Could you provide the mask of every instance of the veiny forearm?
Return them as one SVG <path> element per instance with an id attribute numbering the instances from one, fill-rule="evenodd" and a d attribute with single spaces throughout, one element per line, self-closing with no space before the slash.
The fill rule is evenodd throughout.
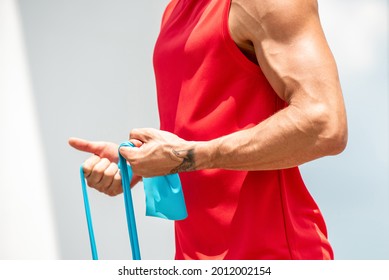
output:
<path id="1" fill-rule="evenodd" d="M 318 112 L 316 117 L 305 112 L 294 106 L 290 106 L 281 111 L 252 128 L 234 133 L 208 142 L 197 143 L 195 150 L 195 155 L 196 169 L 211 168 L 218 168 L 240 170 L 260 170 L 279 169 L 293 167 L 326 155 L 336 154 L 342 151 L 345 145 L 344 135 L 340 135 L 336 130 L 332 128 L 327 114 Z"/>

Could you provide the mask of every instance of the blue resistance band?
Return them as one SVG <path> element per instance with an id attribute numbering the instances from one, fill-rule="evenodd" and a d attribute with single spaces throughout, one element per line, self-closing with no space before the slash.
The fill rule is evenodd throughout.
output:
<path id="1" fill-rule="evenodd" d="M 173 220 L 181 220 L 187 218 L 187 212 L 183 194 L 180 180 L 178 174 L 172 174 L 170 175 L 153 177 L 151 178 L 143 178 L 144 187 L 146 199 L 146 215 L 158 217 Z M 119 153 L 119 168 L 121 172 L 124 199 L 129 236 L 133 259 L 137 261 L 141 259 L 137 232 L 130 183 L 133 175 L 131 167 L 127 163 L 125 158 Z M 82 165 L 80 168 L 80 175 L 86 216 L 93 260 L 97 260 L 98 256 L 94 234 L 87 191 L 83 169 Z M 131 142 L 124 142 L 118 147 L 135 147 Z"/>

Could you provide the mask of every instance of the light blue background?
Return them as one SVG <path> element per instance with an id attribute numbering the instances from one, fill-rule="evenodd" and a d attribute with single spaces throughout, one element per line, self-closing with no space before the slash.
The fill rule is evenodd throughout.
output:
<path id="1" fill-rule="evenodd" d="M 60 259 L 90 259 L 90 252 L 77 167 L 88 155 L 73 151 L 67 145 L 68 136 L 76 136 L 94 140 L 106 140 L 119 143 L 127 139 L 130 129 L 136 127 L 159 127 L 152 64 L 152 51 L 158 32 L 161 16 L 167 0 L 134 1 L 116 0 L 110 1 L 94 0 L 20 0 L 19 4 L 33 85 L 47 161 L 49 165 L 50 182 L 60 249 Z M 348 114 L 349 128 L 349 142 L 346 151 L 339 156 L 320 159 L 301 167 L 307 186 L 318 203 L 326 219 L 330 238 L 337 259 L 389 259 L 389 247 L 388 114 L 388 3 L 384 0 L 320 0 L 319 4 L 324 30 L 337 61 Z M 112 199 L 91 190 L 90 195 L 100 255 L 104 259 L 125 259 L 131 257 L 126 230 L 122 195 Z M 144 217 L 144 207 L 142 186 L 138 186 L 134 192 L 142 254 L 144 259 L 173 259 L 173 235 L 172 222 Z"/>

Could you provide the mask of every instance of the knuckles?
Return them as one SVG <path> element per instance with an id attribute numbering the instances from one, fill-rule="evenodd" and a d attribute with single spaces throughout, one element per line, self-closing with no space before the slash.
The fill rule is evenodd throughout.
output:
<path id="1" fill-rule="evenodd" d="M 117 171 L 116 169 L 108 169 L 108 168 L 103 171 L 103 176 L 106 177 L 114 177 Z"/>

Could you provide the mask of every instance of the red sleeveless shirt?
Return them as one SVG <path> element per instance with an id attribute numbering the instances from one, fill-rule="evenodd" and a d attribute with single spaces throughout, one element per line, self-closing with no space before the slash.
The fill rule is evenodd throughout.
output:
<path id="1" fill-rule="evenodd" d="M 228 22 L 230 0 L 172 0 L 164 13 L 161 30 L 155 47 L 154 61 L 161 129 L 172 132 L 184 139 L 194 141 L 205 141 L 254 126 L 283 108 L 285 104 L 275 93 L 258 66 L 246 58 L 235 44 L 229 33 Z M 188 219 L 175 222 L 176 248 L 175 259 L 333 259 L 333 253 L 327 238 L 326 227 L 318 207 L 306 188 L 297 168 L 269 171 L 230 171 L 217 169 L 180 173 L 188 212 Z"/>

